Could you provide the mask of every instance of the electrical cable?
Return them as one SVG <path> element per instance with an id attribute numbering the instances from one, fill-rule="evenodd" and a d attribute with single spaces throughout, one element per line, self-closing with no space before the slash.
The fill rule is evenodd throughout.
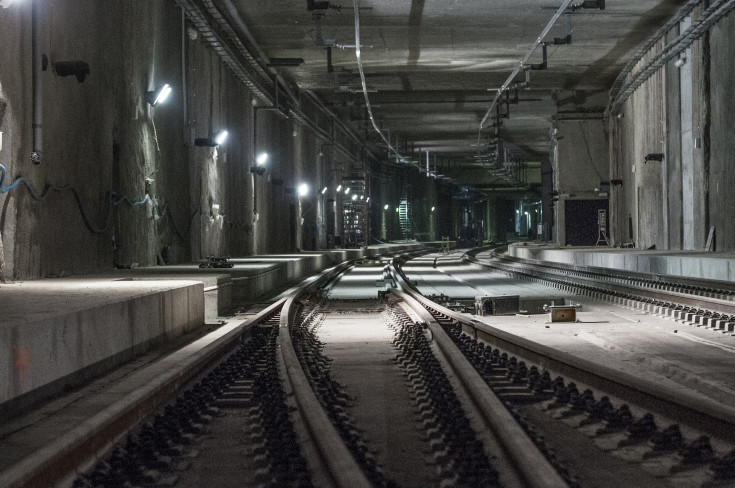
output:
<path id="1" fill-rule="evenodd" d="M 360 21 L 358 4 L 357 0 L 353 0 L 354 15 L 355 21 L 355 50 L 357 63 L 360 75 L 363 93 L 369 118 L 374 129 L 385 143 L 390 151 L 397 157 L 399 161 L 403 162 L 405 158 L 396 150 L 378 127 L 373 114 L 369 98 L 361 56 L 360 27 Z"/>
<path id="2" fill-rule="evenodd" d="M 149 202 L 160 217 L 169 216 L 174 231 L 181 240 L 186 241 L 188 234 L 184 235 L 177 228 L 168 204 L 161 205 L 147 193 L 140 201 L 132 201 L 126 196 L 118 197 L 118 193 L 107 191 L 105 198 L 106 207 L 103 225 L 98 226 L 93 223 L 83 202 L 82 196 L 78 189 L 69 185 L 61 186 L 48 184 L 44 186 L 43 191 L 39 194 L 30 182 L 23 177 L 18 177 L 11 185 L 3 186 L 8 172 L 6 168 L 0 163 L 0 194 L 6 193 L 15 188 L 20 184 L 24 186 L 33 200 L 38 201 L 43 201 L 51 191 L 58 192 L 70 191 L 73 195 L 84 224 L 89 231 L 95 234 L 103 234 L 108 230 L 111 222 L 112 210 L 124 203 L 131 208 L 143 205 Z M 193 219 L 200 210 L 201 205 L 190 215 L 189 232 Z"/>

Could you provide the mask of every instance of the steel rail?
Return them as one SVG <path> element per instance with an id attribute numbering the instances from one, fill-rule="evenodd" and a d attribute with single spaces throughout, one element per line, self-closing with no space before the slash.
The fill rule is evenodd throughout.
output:
<path id="1" fill-rule="evenodd" d="M 538 270 L 538 265 L 523 262 L 512 264 L 493 263 L 479 260 L 468 257 L 468 260 L 477 264 L 503 271 L 524 274 L 531 277 L 544 280 L 557 280 L 561 279 L 573 286 L 584 287 L 588 292 L 595 291 L 599 293 L 606 293 L 622 295 L 634 295 L 626 298 L 636 300 L 647 299 L 729 315 L 735 315 L 735 302 L 727 300 L 696 295 L 673 291 L 653 289 L 641 286 L 610 283 L 604 283 L 595 278 L 577 277 L 566 275 L 562 276 L 558 273 Z M 552 268 L 551 264 L 547 263 L 542 266 Z"/>
<path id="2" fill-rule="evenodd" d="M 556 350 L 472 319 L 465 315 L 451 310 L 427 299 L 411 287 L 410 294 L 434 314 L 440 314 L 462 325 L 463 331 L 519 358 L 572 380 L 611 394 L 625 401 L 705 432 L 714 437 L 735 443 L 735 408 L 685 391 L 678 390 L 674 392 L 653 381 L 645 380 L 624 372 Z M 397 260 L 390 271 L 396 281 L 404 280 L 410 284 L 400 268 L 401 261 Z"/>
<path id="3" fill-rule="evenodd" d="M 395 266 L 391 266 L 391 273 L 402 292 L 394 292 L 407 303 L 427 324 L 436 342 L 455 372 L 488 426 L 504 449 L 521 479 L 525 482 L 524 486 L 535 488 L 548 488 L 569 486 L 562 478 L 510 414 L 501 401 L 491 390 L 478 373 L 445 333 L 426 305 L 426 299 L 411 288 L 402 274 L 396 272 Z"/>
<path id="4" fill-rule="evenodd" d="M 0 486 L 8 488 L 23 487 L 54 486 L 63 483 L 68 476 L 84 468 L 97 459 L 115 442 L 121 439 L 156 411 L 165 406 L 181 387 L 196 378 L 202 371 L 218 361 L 236 346 L 254 325 L 270 318 L 284 305 L 286 299 L 281 299 L 257 314 L 245 323 L 241 323 L 225 333 L 218 329 L 199 340 L 207 343 L 198 348 L 194 345 L 172 353 L 161 360 L 143 368 L 136 375 L 146 376 L 146 371 L 154 371 L 161 364 L 170 364 L 168 368 L 143 386 L 87 419 L 13 466 L 0 473 Z M 129 381 L 136 381 L 133 376 Z"/>
<path id="5" fill-rule="evenodd" d="M 319 402 L 304 372 L 293 346 L 290 334 L 290 329 L 297 311 L 298 300 L 304 293 L 322 286 L 347 268 L 348 264 L 344 263 L 326 271 L 309 285 L 294 292 L 286 298 L 280 319 L 278 343 L 285 366 L 285 373 L 294 393 L 294 397 L 300 409 L 300 413 L 319 452 L 319 456 L 336 486 L 345 488 L 354 487 L 368 488 L 372 486 Z"/>

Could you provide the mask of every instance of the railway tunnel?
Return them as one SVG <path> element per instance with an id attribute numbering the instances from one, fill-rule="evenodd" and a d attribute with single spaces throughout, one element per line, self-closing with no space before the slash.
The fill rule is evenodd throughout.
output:
<path id="1" fill-rule="evenodd" d="M 732 150 L 733 2 L 727 0 L 434 2 L 178 0 L 134 1 L 0 0 L 0 458 L 1 486 L 188 485 L 313 486 L 622 486 L 697 486 L 735 483 L 733 386 L 735 239 Z M 194 448 L 150 447 L 177 402 L 212 396 L 185 429 Z M 205 477 L 237 449 L 248 458 L 246 475 L 224 469 L 214 479 Z M 260 440 L 262 447 L 236 440 L 208 450 L 205 439 L 234 430 Z M 249 371 L 247 379 L 211 379 L 206 373 L 224 369 Z M 526 433 L 507 433 L 498 425 L 513 421 Z M 275 435 L 267 422 L 294 426 Z M 578 460 L 595 451 L 593 470 Z M 242 411 L 275 411 L 272 420 Z M 520 455 L 534 448 L 544 453 L 536 460 Z M 208 381 L 224 383 L 216 400 Z M 488 412 L 507 406 L 502 422 Z M 271 444 L 291 446 L 278 458 Z M 322 450 L 342 438 L 344 450 Z M 437 405 L 459 413 L 445 419 Z M 411 459 L 405 451 L 432 451 Z M 134 463 L 121 452 L 141 453 Z M 530 440 L 521 447 L 507 437 Z"/>

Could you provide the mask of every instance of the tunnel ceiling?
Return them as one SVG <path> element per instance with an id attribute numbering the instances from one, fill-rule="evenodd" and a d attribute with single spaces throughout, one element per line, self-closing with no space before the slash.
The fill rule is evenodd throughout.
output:
<path id="1" fill-rule="evenodd" d="M 362 56 L 372 110 L 380 127 L 402 153 L 429 151 L 442 162 L 442 172 L 462 181 L 465 170 L 477 167 L 478 154 L 491 154 L 495 128 L 485 128 L 477 148 L 479 126 L 497 91 L 540 34 L 562 2 L 517 0 L 448 0 L 444 1 L 406 0 L 359 0 Z M 636 48 L 663 24 L 684 1 L 596 0 L 576 3 L 561 16 L 547 36 L 548 69 L 530 71 L 530 86 L 518 91 L 518 103 L 508 105 L 510 117 L 501 119 L 498 135 L 513 161 L 539 161 L 549 150 L 552 118 L 558 111 L 602 111 L 611 85 Z M 309 2 L 305 0 L 233 0 L 235 6 L 268 58 L 303 58 L 301 66 L 276 68 L 281 75 L 304 89 L 313 91 L 361 134 L 378 143 L 381 139 L 366 124 L 365 105 L 354 48 L 355 20 L 352 2 Z M 473 169 L 471 182 L 488 186 L 499 179 L 494 175 L 481 176 Z M 542 63 L 542 47 L 538 48 L 528 62 L 536 64 Z M 571 34 L 571 44 L 553 44 L 554 38 L 562 39 Z M 332 73 L 328 67 L 327 46 L 331 46 Z M 515 81 L 526 81 L 523 71 Z"/>

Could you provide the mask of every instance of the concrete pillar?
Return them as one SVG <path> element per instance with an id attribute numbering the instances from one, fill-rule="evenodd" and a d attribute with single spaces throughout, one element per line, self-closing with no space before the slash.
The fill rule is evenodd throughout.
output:
<path id="1" fill-rule="evenodd" d="M 582 112 L 578 114 L 565 114 L 563 119 L 557 121 L 553 161 L 555 189 L 558 193 L 555 218 L 556 241 L 562 246 L 567 245 L 567 225 L 572 225 L 598 228 L 596 219 L 591 217 L 583 222 L 568 223 L 566 209 L 568 200 L 606 200 L 607 196 L 600 196 L 600 182 L 609 182 L 609 149 L 604 122 L 601 116 L 591 116 Z"/>

